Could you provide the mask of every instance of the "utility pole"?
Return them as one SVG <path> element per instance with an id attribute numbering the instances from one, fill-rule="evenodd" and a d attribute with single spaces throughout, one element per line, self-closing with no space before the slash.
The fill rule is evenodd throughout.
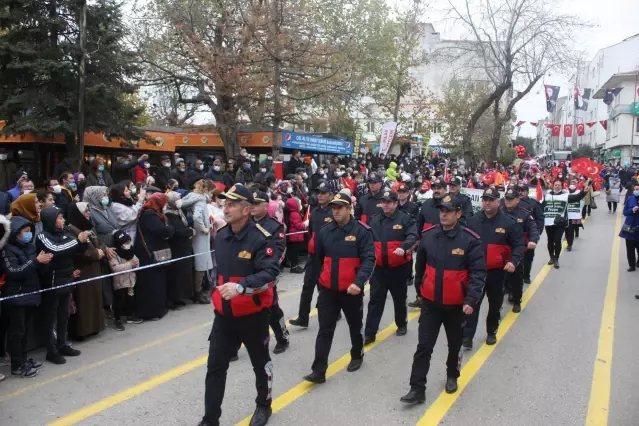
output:
<path id="1" fill-rule="evenodd" d="M 575 90 L 573 90 L 573 107 L 572 140 L 571 145 L 573 150 L 577 150 L 577 133 L 576 129 L 577 119 L 577 109 L 578 105 L 577 101 L 577 97 L 575 97 Z M 575 83 L 575 88 L 577 92 L 576 95 L 579 96 L 580 86 L 580 60 L 577 63 L 577 69 Z"/>
<path id="2" fill-rule="evenodd" d="M 632 119 L 631 139 L 630 152 L 630 167 L 634 167 L 634 143 L 635 131 L 637 128 L 636 122 L 638 118 L 634 115 L 631 115 Z M 639 89 L 639 70 L 637 70 L 635 76 L 634 99 L 633 105 L 636 109 L 637 102 L 637 98 Z"/>
<path id="3" fill-rule="evenodd" d="M 82 161 L 84 153 L 85 112 L 86 73 L 85 67 L 86 57 L 86 35 L 87 5 L 86 0 L 83 0 L 81 4 L 79 24 L 79 40 L 80 54 L 78 70 L 78 116 L 77 143 L 79 159 L 80 163 Z"/>

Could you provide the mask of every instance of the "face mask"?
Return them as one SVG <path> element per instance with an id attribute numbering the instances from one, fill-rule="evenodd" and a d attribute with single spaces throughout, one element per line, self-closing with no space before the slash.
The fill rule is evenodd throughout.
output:
<path id="1" fill-rule="evenodd" d="M 221 169 L 221 167 L 219 166 L 215 166 L 213 167 L 214 171 L 219 172 Z"/>
<path id="2" fill-rule="evenodd" d="M 68 185 L 66 185 L 68 189 L 74 190 L 76 188 L 76 184 L 73 182 L 69 183 L 66 184 Z"/>
<path id="3" fill-rule="evenodd" d="M 256 158 L 254 157 L 252 157 L 250 158 L 251 162 L 255 162 L 256 160 Z"/>
<path id="4" fill-rule="evenodd" d="M 266 171 L 266 168 L 261 168 L 260 171 L 262 173 L 266 173 L 267 169 Z"/>
<path id="5" fill-rule="evenodd" d="M 180 166 L 182 167 L 179 167 L 179 171 L 184 172 L 185 171 L 185 167 L 184 166 Z"/>
<path id="6" fill-rule="evenodd" d="M 148 169 L 150 168 L 150 164 L 149 163 L 145 163 L 144 166 L 147 170 Z"/>
<path id="7" fill-rule="evenodd" d="M 244 163 L 243 166 L 244 169 L 249 169 L 250 165 L 251 164 Z"/>
<path id="8" fill-rule="evenodd" d="M 303 173 L 302 175 L 303 179 L 307 179 L 308 178 L 308 174 L 307 173 Z"/>
<path id="9" fill-rule="evenodd" d="M 28 194 L 32 192 L 34 190 L 28 189 L 24 189 L 23 192 L 24 194 Z"/>
<path id="10" fill-rule="evenodd" d="M 182 200 L 180 199 L 178 200 L 177 200 L 175 204 L 178 209 L 181 209 L 182 205 Z"/>
<path id="11" fill-rule="evenodd" d="M 337 172 L 335 173 L 337 177 L 341 177 L 344 173 L 340 171 L 341 172 Z"/>
<path id="12" fill-rule="evenodd" d="M 22 237 L 20 237 L 19 236 L 18 241 L 24 244 L 28 244 L 32 240 L 33 236 L 31 232 L 25 232 Z"/>
<path id="13" fill-rule="evenodd" d="M 0 155 L 0 160 L 7 160 L 8 156 L 4 154 Z"/>
<path id="14" fill-rule="evenodd" d="M 127 165 L 131 162 L 129 160 L 125 160 L 124 159 L 123 164 Z"/>
<path id="15" fill-rule="evenodd" d="M 203 170 L 204 166 L 203 165 L 199 165 L 198 164 L 197 169 L 202 170 Z"/>
<path id="16" fill-rule="evenodd" d="M 243 152 L 241 155 L 246 158 L 248 158 L 248 154 L 247 152 Z"/>
<path id="17" fill-rule="evenodd" d="M 137 188 L 135 187 L 130 188 L 129 190 L 131 194 L 135 194 L 137 192 Z"/>
<path id="18" fill-rule="evenodd" d="M 639 197 L 639 191 L 634 191 L 633 194 L 634 196 Z"/>
<path id="19" fill-rule="evenodd" d="M 131 249 L 132 245 L 130 242 L 128 242 L 124 244 L 123 243 L 122 247 L 124 250 L 128 250 Z"/>
<path id="20" fill-rule="evenodd" d="M 95 159 L 95 157 L 93 156 L 89 156 L 88 158 L 90 162 L 94 161 Z"/>
<path id="21" fill-rule="evenodd" d="M 267 159 L 267 160 L 271 161 L 273 159 L 272 156 L 268 156 Z"/>
<path id="22" fill-rule="evenodd" d="M 557 176 L 561 179 L 563 176 L 564 175 L 561 175 Z"/>
<path id="23" fill-rule="evenodd" d="M 103 165 L 99 165 L 101 166 L 98 166 L 97 170 L 100 171 L 104 171 L 105 167 Z"/>
<path id="24" fill-rule="evenodd" d="M 569 185 L 569 189 L 571 190 L 575 190 L 576 188 L 576 186 L 574 185 Z"/>
<path id="25" fill-rule="evenodd" d="M 166 163 L 162 163 L 164 167 L 170 168 L 171 164 L 170 162 L 164 162 Z"/>
<path id="26" fill-rule="evenodd" d="M 288 187 L 286 191 L 287 194 L 291 194 L 293 192 L 293 188 L 292 187 Z"/>
<path id="27" fill-rule="evenodd" d="M 104 206 L 108 206 L 109 202 L 110 201 L 108 197 L 103 197 L 101 201 L 103 205 Z"/>

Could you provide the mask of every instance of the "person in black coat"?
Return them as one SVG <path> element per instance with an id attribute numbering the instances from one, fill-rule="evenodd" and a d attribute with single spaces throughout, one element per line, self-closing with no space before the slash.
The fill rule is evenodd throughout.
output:
<path id="1" fill-rule="evenodd" d="M 139 260 L 140 266 L 144 266 L 159 263 L 155 260 L 154 252 L 170 249 L 169 240 L 174 234 L 174 227 L 166 224 L 166 219 L 163 213 L 163 209 L 167 202 L 167 196 L 162 193 L 155 193 L 148 197 L 143 207 L 138 221 L 137 232 L 134 245 L 135 253 Z M 143 319 L 157 320 L 165 316 L 167 304 L 167 290 L 169 265 L 162 265 L 137 271 L 135 294 L 136 316 Z M 178 277 L 171 277 L 171 279 L 178 279 Z"/>
<path id="2" fill-rule="evenodd" d="M 204 178 L 204 165 L 202 160 L 197 159 L 195 163 L 187 172 L 187 181 L 189 188 L 187 189 L 192 190 L 196 182 Z"/>
<path id="3" fill-rule="evenodd" d="M 235 183 L 235 163 L 229 160 L 226 170 L 223 176 L 223 180 L 226 190 L 229 190 Z"/>
<path id="4" fill-rule="evenodd" d="M 171 161 L 169 155 L 164 155 L 160 157 L 161 164 L 154 173 L 155 185 L 162 190 L 167 190 L 169 182 L 173 177 L 171 169 Z"/>
<path id="5" fill-rule="evenodd" d="M 143 154 L 138 160 L 134 159 L 131 155 L 121 152 L 116 155 L 116 162 L 112 166 L 111 170 L 114 183 L 118 183 L 124 180 L 134 181 L 133 170 L 137 165 L 139 161 L 144 161 L 148 160 L 148 154 Z"/>
<path id="6" fill-rule="evenodd" d="M 172 254 L 172 258 L 178 258 L 193 255 L 193 246 L 191 240 L 195 234 L 194 229 L 188 226 L 188 222 L 184 214 L 181 209 L 182 201 L 179 193 L 170 191 L 167 195 L 167 204 L 164 210 L 168 223 L 174 228 L 174 234 L 168 241 Z M 193 279 L 194 262 L 193 258 L 190 258 L 169 264 L 169 272 L 168 295 L 168 304 L 169 308 L 175 308 L 185 305 L 184 299 L 189 299 L 193 297 L 192 285 Z M 206 299 L 202 302 L 205 304 L 211 303 Z M 196 301 L 202 303 L 201 298 Z"/>
<path id="7" fill-rule="evenodd" d="M 2 251 L 2 268 L 6 277 L 6 282 L 2 289 L 2 297 L 8 297 L 38 291 L 40 287 L 38 269 L 51 262 L 53 255 L 42 252 L 38 255 L 32 240 L 34 231 L 34 225 L 22 216 L 16 216 L 11 219 L 11 228 L 7 245 Z M 41 304 L 41 295 L 37 293 L 32 295 L 10 299 L 4 302 L 9 320 L 8 339 L 8 350 L 11 355 L 11 367 L 12 375 L 23 377 L 34 377 L 42 364 L 26 356 L 28 326 L 35 320 L 37 306 Z"/>
<path id="8" fill-rule="evenodd" d="M 188 189 L 188 181 L 186 173 L 186 165 L 183 159 L 179 158 L 176 162 L 176 167 L 172 171 L 172 178 L 178 182 L 180 189 Z"/>
<path id="9" fill-rule="evenodd" d="M 44 230 L 36 236 L 36 253 L 44 252 L 53 254 L 53 259 L 42 271 L 40 275 L 40 283 L 43 288 L 49 288 L 69 284 L 79 277 L 79 270 L 74 269 L 73 258 L 75 254 L 86 250 L 89 233 L 85 231 L 76 236 L 66 228 L 62 210 L 56 207 L 50 207 L 42 210 L 40 215 Z M 69 314 L 69 302 L 74 286 L 67 286 L 43 293 L 43 311 L 44 319 L 43 323 L 46 340 L 47 352 L 46 359 L 55 364 L 63 364 L 67 362 L 64 356 L 80 356 L 80 351 L 74 349 L 66 344 L 67 329 Z M 54 323 L 56 327 L 56 333 L 54 333 Z"/>
<path id="10" fill-rule="evenodd" d="M 222 172 L 221 173 L 222 168 L 222 164 L 220 160 L 216 159 L 213 164 L 213 166 L 211 170 L 204 175 L 204 178 L 207 179 L 211 180 L 215 182 L 224 182 L 224 176 Z"/>
<path id="11" fill-rule="evenodd" d="M 295 174 L 298 168 L 303 168 L 305 167 L 301 153 L 299 150 L 294 150 L 292 155 L 286 167 L 284 175 Z"/>

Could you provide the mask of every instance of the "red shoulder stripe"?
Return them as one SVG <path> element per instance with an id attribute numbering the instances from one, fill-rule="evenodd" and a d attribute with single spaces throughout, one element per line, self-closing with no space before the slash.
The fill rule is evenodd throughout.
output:
<path id="1" fill-rule="evenodd" d="M 464 227 L 463 226 L 463 230 L 470 234 L 476 238 L 479 239 L 481 238 L 479 234 L 472 230 L 468 228 Z"/>
<path id="2" fill-rule="evenodd" d="M 365 229 L 369 229 L 369 230 L 371 229 L 370 226 L 369 226 L 365 223 L 360 220 L 359 222 L 358 220 L 359 224 L 361 224 Z"/>
<path id="3" fill-rule="evenodd" d="M 432 230 L 438 227 L 439 225 L 432 224 L 428 224 L 430 225 L 423 229 L 422 233 Z"/>

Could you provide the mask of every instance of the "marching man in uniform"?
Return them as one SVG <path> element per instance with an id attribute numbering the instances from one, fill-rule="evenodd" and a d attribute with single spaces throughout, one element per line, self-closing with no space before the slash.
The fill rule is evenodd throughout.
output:
<path id="1" fill-rule="evenodd" d="M 371 172 L 368 177 L 369 193 L 361 196 L 357 202 L 354 215 L 356 219 L 360 220 L 362 223 L 366 224 L 373 215 L 382 212 L 380 198 L 382 193 L 381 191 L 383 184 L 383 180 L 379 174 L 374 172 Z"/>
<path id="2" fill-rule="evenodd" d="M 381 198 L 383 213 L 374 215 L 369 222 L 373 234 L 376 258 L 376 267 L 371 278 L 370 285 L 371 290 L 365 329 L 365 336 L 364 345 L 374 342 L 382 316 L 388 292 L 390 291 L 394 304 L 395 322 L 398 328 L 396 332 L 397 336 L 404 336 L 407 332 L 407 309 L 406 305 L 407 291 L 406 282 L 412 271 L 412 256 L 411 251 L 417 240 L 417 234 L 415 221 L 412 217 L 398 209 L 398 194 L 390 190 L 385 190 Z"/>
<path id="3" fill-rule="evenodd" d="M 359 369 L 363 361 L 363 338 L 362 333 L 364 285 L 370 278 L 375 266 L 375 250 L 371 228 L 353 219 L 351 199 L 348 195 L 339 193 L 331 201 L 333 221 L 322 227 L 317 236 L 315 247 L 318 260 L 322 266 L 319 278 L 319 293 L 317 305 L 319 320 L 319 330 L 316 341 L 314 361 L 312 365 L 312 373 L 304 377 L 304 380 L 314 383 L 324 383 L 330 351 L 339 313 L 343 311 L 349 327 L 352 346 L 351 351 L 351 360 L 346 370 L 352 372 Z"/>
<path id="4" fill-rule="evenodd" d="M 461 206 L 457 204 L 450 195 L 446 195 L 440 204 L 440 225 L 432 227 L 423 233 L 417 253 L 415 280 L 420 283 L 420 291 L 424 300 L 419 321 L 418 344 L 414 357 L 410 379 L 410 392 L 400 399 L 404 403 L 412 404 L 425 402 L 426 378 L 429 370 L 432 353 L 443 323 L 448 342 L 447 377 L 445 388 L 447 393 L 457 392 L 457 382 L 460 372 L 463 325 L 467 316 L 472 314 L 476 305 L 481 301 L 486 273 L 484 256 L 479 237 L 476 233 L 460 225 L 462 215 Z"/>
<path id="5" fill-rule="evenodd" d="M 242 342 L 249 353 L 255 374 L 257 391 L 256 408 L 249 426 L 265 426 L 271 414 L 271 396 L 273 375 L 268 346 L 269 340 L 269 311 L 274 299 L 273 287 L 279 272 L 277 250 L 269 232 L 249 219 L 254 199 L 250 190 L 241 185 L 235 185 L 219 196 L 227 201 L 224 208 L 224 219 L 228 224 L 217 232 L 215 254 L 218 267 L 217 286 L 212 295 L 215 317 L 209 339 L 209 352 L 205 385 L 205 414 L 199 426 L 218 426 L 230 359 Z"/>

